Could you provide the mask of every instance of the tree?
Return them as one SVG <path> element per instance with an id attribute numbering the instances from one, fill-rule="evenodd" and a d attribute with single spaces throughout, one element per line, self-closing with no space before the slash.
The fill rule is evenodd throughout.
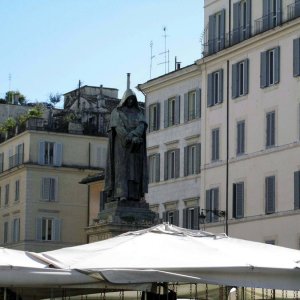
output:
<path id="1" fill-rule="evenodd" d="M 55 106 L 56 104 L 60 102 L 61 98 L 61 94 L 59 94 L 58 92 L 55 94 L 50 93 L 49 97 L 49 101 Z"/>
<path id="2" fill-rule="evenodd" d="M 26 102 L 26 97 L 18 91 L 8 91 L 7 93 L 6 91 L 5 99 L 7 102 L 13 104 L 18 103 L 22 105 L 23 104 Z"/>

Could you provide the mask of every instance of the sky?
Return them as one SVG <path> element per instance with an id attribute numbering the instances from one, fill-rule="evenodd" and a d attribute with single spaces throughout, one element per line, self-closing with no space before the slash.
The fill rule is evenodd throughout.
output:
<path id="1" fill-rule="evenodd" d="M 118 89 L 120 99 L 126 88 L 126 73 L 131 73 L 131 87 L 136 93 L 140 102 L 144 100 L 143 95 L 134 88 L 139 84 L 150 80 L 151 49 L 150 44 L 152 40 L 152 79 L 165 74 L 165 69 L 170 72 L 174 70 L 176 56 L 182 67 L 189 65 L 201 57 L 201 44 L 200 39 L 203 32 L 204 19 L 203 10 L 203 0 L 0 0 L 1 37 L 0 48 L 0 98 L 4 97 L 8 90 L 17 90 L 24 94 L 28 102 L 43 102 L 48 101 L 50 93 L 54 94 L 58 93 L 63 94 L 77 88 L 79 79 L 85 85 L 110 87 Z M 166 48 L 169 52 L 169 65 L 164 65 L 165 37 L 166 32 Z"/>

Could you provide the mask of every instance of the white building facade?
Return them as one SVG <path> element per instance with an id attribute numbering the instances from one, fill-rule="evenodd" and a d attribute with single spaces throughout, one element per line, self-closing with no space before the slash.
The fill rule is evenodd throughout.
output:
<path id="1" fill-rule="evenodd" d="M 206 216 L 204 229 L 215 232 L 226 231 L 232 236 L 280 245 L 298 249 L 300 238 L 299 220 L 300 190 L 300 101 L 299 93 L 300 67 L 300 1 L 290 0 L 267 0 L 245 1 L 205 0 L 205 17 L 206 31 L 202 57 L 192 65 L 147 82 L 139 86 L 146 95 L 147 110 L 151 112 L 151 105 L 156 102 L 160 103 L 160 125 L 159 130 L 148 133 L 148 155 L 160 153 L 160 181 L 151 183 L 149 189 L 148 200 L 166 221 L 169 206 L 179 215 L 175 223 L 181 226 L 191 228 L 191 223 L 200 224 L 199 213 L 202 209 Z M 180 123 L 164 128 L 164 121 L 167 116 L 164 101 L 180 94 Z M 174 148 L 180 150 L 179 170 L 178 177 L 166 181 L 165 152 Z M 193 90 L 198 91 L 201 107 L 199 117 L 191 121 L 186 119 L 185 112 L 189 109 L 188 93 Z M 195 161 L 200 162 L 200 171 L 185 177 L 190 161 L 185 146 L 201 144 L 200 150 L 195 150 Z M 218 217 L 217 213 L 225 212 L 225 217 Z M 189 207 L 195 211 L 194 215 L 188 212 Z M 195 169 L 199 168 L 195 162 Z"/>

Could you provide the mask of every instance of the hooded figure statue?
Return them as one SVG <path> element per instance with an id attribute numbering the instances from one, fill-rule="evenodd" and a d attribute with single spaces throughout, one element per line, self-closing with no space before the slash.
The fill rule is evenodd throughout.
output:
<path id="1" fill-rule="evenodd" d="M 105 190 L 107 193 L 107 202 L 121 200 L 127 200 L 140 201 L 148 190 L 147 162 L 146 153 L 146 134 L 147 124 L 143 112 L 139 107 L 135 93 L 129 87 L 129 74 L 127 74 L 127 89 L 124 94 L 121 101 L 117 107 L 112 111 L 111 116 L 109 129 L 108 133 L 109 137 L 107 164 L 105 178 Z"/>

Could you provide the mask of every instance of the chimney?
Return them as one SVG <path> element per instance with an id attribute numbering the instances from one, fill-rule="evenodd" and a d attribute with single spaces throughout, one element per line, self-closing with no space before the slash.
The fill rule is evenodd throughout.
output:
<path id="1" fill-rule="evenodd" d="M 130 73 L 127 73 L 127 89 L 130 89 Z"/>

